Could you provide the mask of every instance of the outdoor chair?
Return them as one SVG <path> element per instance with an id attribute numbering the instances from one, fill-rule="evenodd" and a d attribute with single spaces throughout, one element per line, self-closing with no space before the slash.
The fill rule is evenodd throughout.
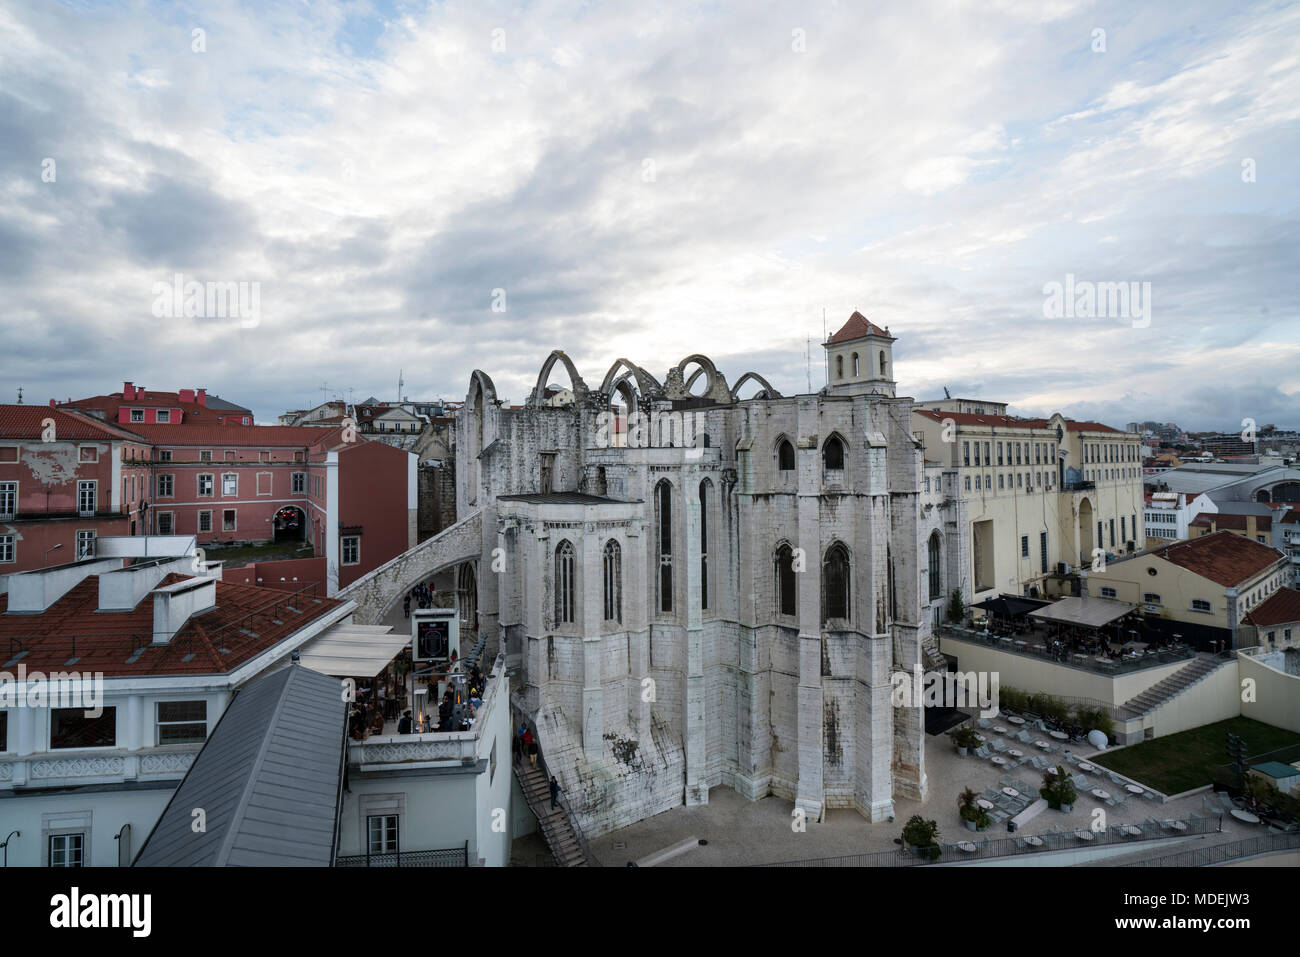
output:
<path id="1" fill-rule="evenodd" d="M 1092 786 L 1084 774 L 1080 773 L 1071 777 L 1071 780 L 1077 790 L 1082 791 L 1090 790 Z"/>
<path id="2" fill-rule="evenodd" d="M 1143 791 L 1143 798 L 1147 800 L 1155 802 L 1159 801 L 1159 796 L 1154 792 L 1149 789 Z"/>
<path id="3" fill-rule="evenodd" d="M 1002 787 L 1010 787 L 1014 786 L 1012 783 L 1013 779 L 1008 775 L 1003 775 L 999 780 L 999 785 Z"/>
<path id="4" fill-rule="evenodd" d="M 1068 764 L 1074 765 L 1078 763 L 1078 759 L 1074 756 L 1072 752 L 1066 751 L 1065 755 L 1065 759 Z"/>
<path id="5" fill-rule="evenodd" d="M 1059 746 L 1053 743 L 1049 742 L 1046 748 L 1042 749 L 1045 753 L 1054 753 L 1059 750 Z"/>
<path id="6" fill-rule="evenodd" d="M 987 743 L 981 745 L 975 749 L 975 755 L 982 758 L 986 758 L 990 756 L 991 752 L 990 747 Z"/>
<path id="7" fill-rule="evenodd" d="M 1113 795 L 1109 798 L 1105 799 L 1104 803 L 1109 807 L 1115 808 L 1120 802 L 1116 795 Z"/>
<path id="8" fill-rule="evenodd" d="M 1224 809 L 1225 810 L 1230 811 L 1236 808 L 1236 804 L 1227 791 L 1223 792 L 1217 792 L 1220 801 Z"/>
<path id="9" fill-rule="evenodd" d="M 993 750 L 1000 753 L 1009 749 L 1009 745 L 1002 739 L 995 739 L 992 743 Z"/>
<path id="10" fill-rule="evenodd" d="M 992 723 L 989 719 L 985 718 L 979 718 L 976 723 L 980 729 L 988 729 L 992 727 Z"/>
<path id="11" fill-rule="evenodd" d="M 1027 731 L 1022 730 L 1015 736 L 1017 740 L 1023 743 L 1029 743 L 1034 740 L 1034 736 Z"/>
<path id="12" fill-rule="evenodd" d="M 1114 784 L 1122 786 L 1126 784 L 1125 780 L 1111 770 L 1107 772 L 1110 781 Z"/>
<path id="13" fill-rule="evenodd" d="M 1050 766 L 1046 759 L 1036 755 L 1030 758 L 1031 765 L 1036 769 L 1040 771 L 1045 771 Z"/>

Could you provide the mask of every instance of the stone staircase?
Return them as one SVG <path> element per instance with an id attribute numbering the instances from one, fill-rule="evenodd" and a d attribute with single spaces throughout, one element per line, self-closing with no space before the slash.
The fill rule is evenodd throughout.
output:
<path id="1" fill-rule="evenodd" d="M 558 865 L 564 867 L 587 867 L 587 862 L 575 833 L 563 808 L 558 806 L 552 809 L 551 804 L 548 779 L 541 769 L 525 761 L 514 765 L 514 772 L 530 808 L 538 820 L 543 835 Z"/>
<path id="2" fill-rule="evenodd" d="M 1229 659 L 1206 655 L 1199 655 L 1185 666 L 1126 702 L 1123 706 L 1135 713 L 1144 715 L 1153 711 L 1228 663 Z"/>
<path id="3" fill-rule="evenodd" d="M 947 673 L 948 669 L 948 659 L 940 652 L 938 638 L 931 633 L 921 640 L 921 654 L 922 662 L 927 672 Z"/>

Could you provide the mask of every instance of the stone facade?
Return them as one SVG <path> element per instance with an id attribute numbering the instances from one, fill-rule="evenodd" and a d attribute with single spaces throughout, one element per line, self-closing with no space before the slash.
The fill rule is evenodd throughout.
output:
<path id="1" fill-rule="evenodd" d="M 524 408 L 502 408 L 489 375 L 475 371 L 457 426 L 456 502 L 460 519 L 482 515 L 477 605 L 483 631 L 500 637 L 552 771 L 559 776 L 584 831 L 595 835 L 682 804 L 707 803 L 710 788 L 724 784 L 753 800 L 772 793 L 791 800 L 814 821 L 829 807 L 855 808 L 873 821 L 892 818 L 894 795 L 924 798 L 922 713 L 891 707 L 891 674 L 919 666 L 931 619 L 922 612 L 924 544 L 936 520 L 922 517 L 922 450 L 911 432 L 911 399 L 898 397 L 879 369 L 892 370 L 892 339 L 868 328 L 874 374 L 812 395 L 782 396 L 757 374 L 746 373 L 732 389 L 705 356 L 690 356 L 659 380 L 626 360 L 617 361 L 598 388 L 589 388 L 563 352 L 550 355 Z M 558 363 L 569 372 L 573 401 L 557 406 L 545 402 L 550 373 Z M 628 434 L 609 427 L 615 402 Z M 736 394 L 750 379 L 761 388 L 750 398 Z M 827 350 L 843 349 L 839 333 Z"/>

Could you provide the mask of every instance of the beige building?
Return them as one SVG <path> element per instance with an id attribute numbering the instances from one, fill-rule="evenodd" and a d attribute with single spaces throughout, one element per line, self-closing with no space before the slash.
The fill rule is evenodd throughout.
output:
<path id="1" fill-rule="evenodd" d="M 1232 648 L 1242 644 L 1238 637 L 1244 617 L 1288 584 L 1289 562 L 1280 551 L 1225 529 L 1211 534 L 1107 562 L 1101 571 L 1082 573 L 1084 594 L 1139 605 L 1148 616 L 1187 624 L 1197 632 L 1210 636 L 1209 628 Z"/>
<path id="2" fill-rule="evenodd" d="M 944 408 L 913 408 L 912 427 L 924 447 L 926 481 L 933 487 L 942 484 L 943 535 L 949 560 L 945 599 L 958 587 L 967 603 L 1004 593 L 1034 595 L 1060 594 L 1066 577 L 1100 556 L 1133 552 L 1146 540 L 1142 528 L 1144 503 L 1139 452 L 1140 436 L 1097 423 L 1072 421 L 1057 413 L 1046 420 L 956 411 Z M 970 404 L 978 400 L 948 399 L 924 405 Z"/>
<path id="3" fill-rule="evenodd" d="M 1220 530 L 1229 530 L 1263 544 L 1273 547 L 1273 522 L 1271 516 L 1248 514 L 1204 514 L 1192 521 L 1188 527 L 1188 537 L 1192 539 L 1212 534 Z"/>
<path id="4" fill-rule="evenodd" d="M 1300 591 L 1288 587 L 1277 590 L 1257 606 L 1249 611 L 1244 619 L 1244 624 L 1255 629 L 1255 636 L 1258 644 L 1268 650 L 1281 650 L 1300 647 Z"/>

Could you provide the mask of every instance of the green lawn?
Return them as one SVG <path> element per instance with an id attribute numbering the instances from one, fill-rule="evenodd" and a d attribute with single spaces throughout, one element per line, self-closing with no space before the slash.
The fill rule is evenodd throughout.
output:
<path id="1" fill-rule="evenodd" d="M 267 561 L 313 557 L 314 550 L 309 543 L 298 541 L 278 542 L 269 542 L 249 546 L 237 547 L 210 545 L 204 546 L 206 560 L 225 562 L 228 568 L 241 567 L 251 562 Z"/>
<path id="2" fill-rule="evenodd" d="M 1231 732 L 1243 737 L 1250 756 L 1300 743 L 1300 735 L 1247 718 L 1237 717 L 1125 748 L 1110 754 L 1096 755 L 1088 760 L 1170 795 L 1179 793 L 1211 783 L 1214 769 L 1229 762 L 1226 747 L 1226 733 Z"/>

